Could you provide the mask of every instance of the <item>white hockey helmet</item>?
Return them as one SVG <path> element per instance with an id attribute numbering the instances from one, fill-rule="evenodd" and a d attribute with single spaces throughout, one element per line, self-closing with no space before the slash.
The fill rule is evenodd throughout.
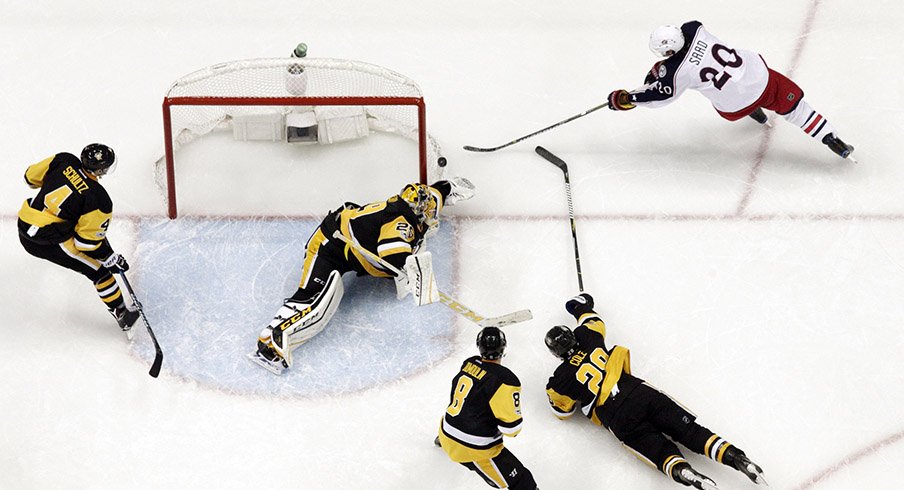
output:
<path id="1" fill-rule="evenodd" d="M 660 57 L 668 57 L 681 50 L 686 42 L 680 27 L 673 25 L 663 25 L 656 28 L 651 34 L 649 46 L 650 50 Z"/>

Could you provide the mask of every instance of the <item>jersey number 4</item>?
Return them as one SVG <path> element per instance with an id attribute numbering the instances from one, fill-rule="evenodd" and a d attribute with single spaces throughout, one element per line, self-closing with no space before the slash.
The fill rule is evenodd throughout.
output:
<path id="1" fill-rule="evenodd" d="M 738 56 L 735 50 L 720 44 L 714 44 L 712 48 L 712 55 L 716 62 L 725 68 L 736 68 L 741 66 L 743 62 L 742 58 Z M 729 73 L 710 67 L 707 67 L 700 70 L 700 78 L 702 82 L 712 81 L 716 89 L 721 90 L 731 77 Z M 726 59 L 725 55 L 729 55 L 731 59 Z"/>
<path id="2" fill-rule="evenodd" d="M 63 203 L 73 192 L 72 189 L 64 185 L 46 194 L 44 198 L 44 208 L 55 216 L 59 216 L 60 210 Z"/>

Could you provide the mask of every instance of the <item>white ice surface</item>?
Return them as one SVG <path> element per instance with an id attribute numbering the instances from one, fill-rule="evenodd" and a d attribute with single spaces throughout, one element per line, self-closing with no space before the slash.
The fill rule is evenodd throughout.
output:
<path id="1" fill-rule="evenodd" d="M 0 275 L 0 489 L 201 488 L 486 489 L 479 477 L 448 461 L 431 443 L 447 399 L 449 381 L 463 358 L 472 354 L 476 328 L 463 320 L 443 320 L 427 339 L 396 312 L 373 333 L 410 328 L 412 341 L 425 348 L 421 366 L 361 391 L 296 397 L 241 394 L 227 383 L 234 373 L 196 379 L 175 369 L 191 360 L 199 341 L 162 320 L 158 326 L 167 356 L 160 379 L 148 378 L 148 337 L 140 331 L 131 350 L 83 278 L 28 256 L 17 242 L 14 214 L 30 192 L 21 181 L 25 166 L 58 151 L 76 152 L 91 140 L 109 143 L 120 157 L 117 173 L 103 180 L 116 205 L 110 240 L 136 267 L 131 273 L 139 293 L 150 298 L 151 256 L 143 229 L 165 213 L 151 170 L 162 149 L 160 100 L 169 83 L 188 72 L 225 60 L 286 55 L 301 40 L 313 56 L 359 59 L 389 67 L 418 81 L 427 98 L 428 128 L 444 147 L 453 174 L 467 175 L 479 188 L 478 197 L 453 209 L 443 283 L 469 306 L 495 315 L 529 306 L 536 319 L 510 328 L 506 362 L 524 383 L 524 431 L 506 445 L 533 471 L 541 488 L 679 489 L 625 451 L 611 435 L 584 420 L 558 421 L 549 413 L 542 387 L 554 366 L 541 337 L 552 324 L 570 322 L 561 305 L 577 289 L 562 175 L 531 151 L 541 143 L 570 163 L 585 285 L 595 296 L 612 341 L 632 348 L 632 370 L 694 409 L 702 423 L 747 450 L 775 489 L 902 489 L 904 448 L 904 328 L 904 171 L 897 143 L 904 127 L 900 28 L 904 11 L 897 1 L 640 2 L 434 1 L 183 2 L 0 0 L 0 103 L 5 117 L 0 142 L 5 151 L 0 171 Z M 596 113 L 495 154 L 468 154 L 461 145 L 495 146 L 597 105 L 614 89 L 638 86 L 651 62 L 646 36 L 655 25 L 699 19 L 725 41 L 758 50 L 772 67 L 791 75 L 856 150 L 859 166 L 840 160 L 779 118 L 769 133 L 749 121 L 727 123 L 693 92 L 665 109 Z M 347 200 L 380 199 L 415 177 L 412 145 L 405 140 L 377 138 L 304 155 L 277 146 L 205 140 L 181 153 L 180 204 L 187 214 L 311 220 Z M 174 279 L 188 298 L 181 305 L 202 311 L 221 289 L 223 305 L 250 284 L 209 275 L 199 266 Z M 234 301 L 273 311 L 297 279 L 294 263 L 253 285 L 266 295 Z M 755 488 L 742 475 L 685 451 L 692 463 L 726 489 Z M 368 308 L 393 300 L 392 293 L 351 278 Z M 362 324 L 331 324 L 320 340 L 344 347 L 342 330 Z M 207 257 L 205 249 L 182 248 L 179 260 Z M 253 323 L 245 332 L 249 350 L 261 325 Z M 209 235 L 172 237 L 209 243 Z M 383 176 L 367 170 L 375 165 L 392 169 Z M 234 260 L 249 252 L 237 244 Z"/>

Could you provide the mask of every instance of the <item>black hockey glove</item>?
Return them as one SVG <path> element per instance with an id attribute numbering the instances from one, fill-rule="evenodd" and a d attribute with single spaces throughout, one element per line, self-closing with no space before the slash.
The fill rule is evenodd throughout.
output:
<path id="1" fill-rule="evenodd" d="M 568 300 L 565 305 L 565 308 L 568 313 L 576 317 L 585 313 L 592 311 L 594 306 L 594 301 L 591 295 L 587 293 L 582 293 Z"/>
<path id="2" fill-rule="evenodd" d="M 608 99 L 610 109 L 616 111 L 624 111 L 632 109 L 636 107 L 630 100 L 630 93 L 623 89 L 619 89 L 610 93 Z"/>
<path id="3" fill-rule="evenodd" d="M 102 262 L 102 266 L 114 274 L 124 272 L 129 270 L 129 265 L 126 260 L 125 257 L 117 253 L 114 253 Z"/>

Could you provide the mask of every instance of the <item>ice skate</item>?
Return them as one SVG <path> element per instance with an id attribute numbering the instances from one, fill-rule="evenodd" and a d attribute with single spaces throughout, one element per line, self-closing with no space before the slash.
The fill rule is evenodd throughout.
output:
<path id="1" fill-rule="evenodd" d="M 744 453 L 739 451 L 730 455 L 732 458 L 731 462 L 733 467 L 747 476 L 752 481 L 757 484 L 768 485 L 764 478 L 762 469 L 757 465 L 750 461 Z"/>
<path id="2" fill-rule="evenodd" d="M 766 125 L 768 127 L 773 127 L 769 120 L 767 116 L 761 108 L 758 108 L 748 116 L 750 117 L 760 124 Z"/>
<path id="3" fill-rule="evenodd" d="M 828 133 L 822 140 L 823 144 L 827 145 L 831 150 L 842 158 L 846 158 L 849 159 L 855 163 L 857 163 L 855 159 L 851 155 L 854 149 L 853 146 L 845 143 L 833 133 Z"/>
<path id="4" fill-rule="evenodd" d="M 697 472 L 689 464 L 685 464 L 678 471 L 676 480 L 681 483 L 702 490 L 719 490 L 715 482 L 709 478 Z"/>
<path id="5" fill-rule="evenodd" d="M 253 362 L 274 374 L 279 375 L 289 367 L 285 359 L 281 357 L 272 344 L 272 334 L 265 335 L 263 331 L 257 342 L 257 351 L 248 354 L 249 359 Z M 269 326 L 265 331 L 269 331 Z"/>
<path id="6" fill-rule="evenodd" d="M 125 332 L 128 340 L 132 340 L 134 335 L 132 328 L 139 317 L 140 313 L 138 309 L 131 309 L 123 305 L 112 310 L 110 310 L 111 314 L 113 315 L 122 331 Z"/>

